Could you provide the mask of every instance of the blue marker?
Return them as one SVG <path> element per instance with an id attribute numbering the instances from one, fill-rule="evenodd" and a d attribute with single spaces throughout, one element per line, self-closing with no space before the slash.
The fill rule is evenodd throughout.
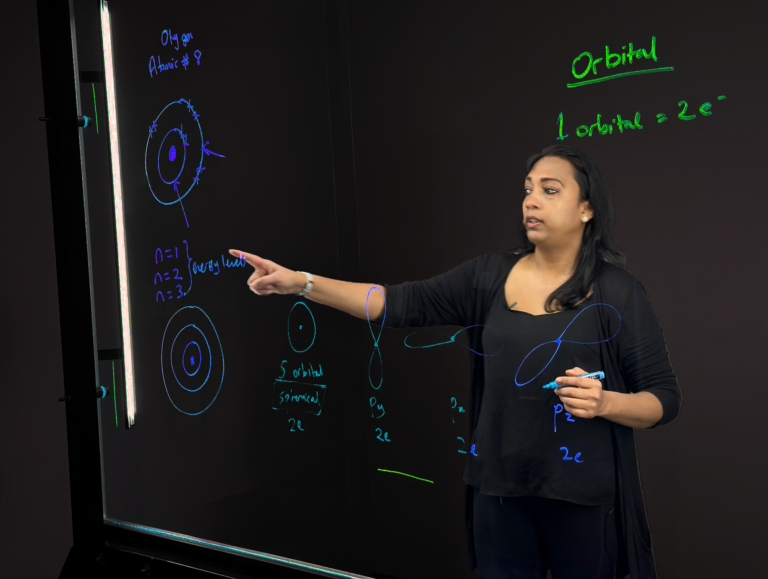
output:
<path id="1" fill-rule="evenodd" d="M 601 380 L 605 378 L 604 371 L 598 371 L 592 373 L 584 374 L 576 377 L 583 378 L 588 378 L 592 379 Z M 543 386 L 542 388 L 547 389 L 555 389 L 560 386 L 554 381 Z"/>

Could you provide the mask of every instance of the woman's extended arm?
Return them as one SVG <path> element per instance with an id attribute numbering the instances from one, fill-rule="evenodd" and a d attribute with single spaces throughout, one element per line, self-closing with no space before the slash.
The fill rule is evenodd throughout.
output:
<path id="1" fill-rule="evenodd" d="M 383 313 L 384 305 L 385 288 L 380 285 L 348 282 L 313 275 L 314 281 L 313 290 L 304 297 L 315 302 L 329 306 L 362 319 L 379 320 Z M 232 249 L 228 253 L 244 260 L 255 269 L 247 283 L 251 290 L 258 295 L 283 294 L 297 294 L 304 288 L 306 281 L 304 274 L 283 267 L 273 262 L 248 253 Z M 369 292 L 372 286 L 380 289 Z M 369 310 L 366 314 L 366 303 Z"/>

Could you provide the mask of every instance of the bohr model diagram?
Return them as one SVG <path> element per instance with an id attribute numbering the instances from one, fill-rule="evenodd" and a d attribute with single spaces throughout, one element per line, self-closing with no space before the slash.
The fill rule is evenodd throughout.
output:
<path id="1" fill-rule="evenodd" d="M 165 106 L 149 127 L 149 134 L 145 150 L 145 172 L 150 190 L 155 199 L 162 205 L 170 206 L 178 203 L 184 216 L 188 228 L 189 224 L 182 201 L 200 181 L 205 170 L 204 161 L 208 156 L 225 157 L 208 149 L 199 120 L 200 115 L 189 100 L 181 99 Z"/>
<path id="2" fill-rule="evenodd" d="M 224 375 L 224 359 L 222 345 L 213 323 L 203 310 L 195 306 L 187 306 L 179 310 L 171 317 L 164 331 L 161 349 L 161 369 L 165 388 L 171 403 L 178 411 L 191 416 L 202 414 L 214 403 L 222 387 Z"/>

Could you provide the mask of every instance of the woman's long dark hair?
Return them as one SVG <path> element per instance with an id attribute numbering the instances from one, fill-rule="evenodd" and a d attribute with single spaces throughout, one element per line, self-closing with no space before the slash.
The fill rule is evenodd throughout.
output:
<path id="1" fill-rule="evenodd" d="M 610 236 L 613 220 L 613 206 L 607 182 L 603 173 L 595 161 L 588 155 L 577 148 L 561 144 L 556 144 L 545 148 L 540 153 L 530 156 L 526 163 L 527 173 L 539 159 L 549 156 L 559 157 L 569 161 L 574 168 L 575 177 L 580 189 L 580 200 L 590 202 L 594 211 L 593 217 L 586 224 L 575 270 L 572 276 L 548 296 L 544 309 L 549 312 L 555 311 L 555 303 L 564 309 L 570 309 L 587 296 L 596 277 L 601 260 L 623 268 L 626 263 L 625 255 L 613 245 Z M 525 254 L 533 252 L 535 246 L 527 237 L 525 225 L 521 220 L 519 229 L 524 245 L 520 253 Z"/>

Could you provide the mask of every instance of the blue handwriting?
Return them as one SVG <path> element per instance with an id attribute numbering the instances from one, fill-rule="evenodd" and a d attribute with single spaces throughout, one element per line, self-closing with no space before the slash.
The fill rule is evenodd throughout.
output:
<path id="1" fill-rule="evenodd" d="M 375 397 L 371 397 L 369 401 L 370 402 L 370 406 L 372 410 L 371 412 L 371 416 L 376 419 L 382 418 L 385 414 L 385 412 L 382 404 L 377 404 L 377 400 Z M 381 414 L 378 416 L 374 416 L 374 406 L 376 411 L 381 411 Z"/>
<path id="2" fill-rule="evenodd" d="M 582 453 L 578 453 L 573 457 L 568 456 L 568 448 L 566 447 L 561 447 L 560 449 L 561 451 L 565 451 L 565 456 L 564 454 L 563 460 L 573 460 L 578 463 L 582 463 L 585 461 L 583 460 L 578 460 Z"/>
<path id="3" fill-rule="evenodd" d="M 467 413 L 463 406 L 460 406 L 457 401 L 456 397 L 450 397 L 451 405 L 451 415 L 452 423 L 456 425 L 455 414 Z M 457 453 L 463 454 L 467 454 L 467 450 L 464 450 L 465 446 L 465 440 L 461 437 L 455 437 L 462 442 L 460 450 L 459 448 Z M 470 449 L 473 450 L 474 446 Z"/>
<path id="4" fill-rule="evenodd" d="M 162 63 L 160 55 L 157 55 L 156 61 L 154 55 L 152 55 L 149 60 L 148 67 L 150 77 L 159 76 L 159 73 L 180 68 L 178 59 L 172 59 L 166 63 Z M 182 61 L 181 64 L 185 71 L 190 64 L 190 60 L 188 54 L 185 53 L 182 57 Z M 197 49 L 194 54 L 197 65 L 200 66 L 200 60 L 201 52 Z"/>
<path id="5" fill-rule="evenodd" d="M 213 275 L 219 275 L 220 270 L 218 258 L 216 261 L 210 260 L 207 262 L 203 262 L 199 265 L 196 261 L 191 264 L 191 270 L 193 274 L 204 273 L 207 271 L 213 273 L 214 266 L 216 267 L 216 271 Z"/>
<path id="6" fill-rule="evenodd" d="M 169 258 L 173 257 L 174 258 L 178 258 L 178 247 L 170 249 L 164 250 L 160 248 L 155 251 L 155 263 L 157 264 L 162 262 L 165 257 Z M 159 257 L 159 262 L 157 261 Z"/>
<path id="7" fill-rule="evenodd" d="M 315 415 L 320 415 L 322 410 L 326 389 L 325 385 L 282 380 L 279 379 L 275 381 L 273 391 L 273 409 L 277 410 L 281 409 L 302 410 Z"/>
<path id="8" fill-rule="evenodd" d="M 557 430 L 556 419 L 558 414 L 563 412 L 564 409 L 563 405 L 558 403 L 554 407 L 554 431 L 556 434 Z M 566 420 L 569 422 L 575 422 L 570 413 L 566 413 Z"/>
<path id="9" fill-rule="evenodd" d="M 318 377 L 322 377 L 323 373 L 321 365 L 319 363 L 316 371 L 310 362 L 308 370 L 304 368 L 304 364 L 302 361 L 299 367 L 291 371 L 294 378 Z M 282 359 L 281 366 L 282 373 L 279 379 L 283 379 L 285 376 L 286 370 L 284 365 L 288 362 Z"/>
<path id="10" fill-rule="evenodd" d="M 280 403 L 295 402 L 303 402 L 311 404 L 317 404 L 319 401 L 319 392 L 315 391 L 314 395 L 305 393 L 299 394 L 293 394 L 292 390 L 288 391 L 290 392 L 281 391 L 279 398 L 280 398 Z"/>
<path id="11" fill-rule="evenodd" d="M 457 437 L 457 440 L 460 440 L 462 444 L 461 448 L 457 451 L 461 454 L 467 454 L 467 451 L 463 450 L 465 446 L 465 440 L 461 437 Z M 476 445 L 472 443 L 469 453 L 476 457 L 478 456 L 475 451 Z"/>
<path id="12" fill-rule="evenodd" d="M 222 265 L 225 268 L 232 268 L 245 267 L 247 263 L 244 257 L 238 258 L 233 260 L 228 258 L 226 259 L 222 253 L 221 258 L 222 259 L 210 260 L 199 263 L 190 259 L 189 268 L 190 274 L 212 273 L 215 275 L 219 275 Z"/>
<path id="13" fill-rule="evenodd" d="M 455 397 L 451 397 L 451 409 L 454 410 L 458 409 L 457 410 L 458 413 L 464 413 L 466 412 L 464 408 L 464 407 L 458 405 L 457 401 Z M 452 411 L 452 422 L 455 423 L 455 419 Z"/>
<path id="14" fill-rule="evenodd" d="M 179 68 L 178 59 L 171 59 L 171 61 L 165 64 L 162 63 L 158 54 L 156 61 L 154 55 L 150 57 L 149 66 L 150 77 L 157 75 L 161 72 Z M 161 45 L 168 46 L 176 51 L 180 50 L 179 33 L 172 33 L 171 29 L 164 29 L 161 33 Z M 181 35 L 181 45 L 186 46 L 193 37 L 191 33 L 185 33 Z M 186 71 L 189 62 L 189 56 L 185 53 L 182 58 L 182 65 Z M 200 50 L 194 52 L 198 66 L 200 63 L 199 58 Z"/>
<path id="15" fill-rule="evenodd" d="M 155 56 L 150 56 L 149 67 L 150 76 L 158 75 L 159 73 L 178 68 L 178 60 L 176 59 L 169 62 L 165 64 L 162 63 L 158 54 L 156 62 L 155 60 Z"/>
<path id="16" fill-rule="evenodd" d="M 227 258 L 222 254 L 221 259 L 211 260 L 199 263 L 191 258 L 188 241 L 183 240 L 187 261 L 187 269 L 189 277 L 189 286 L 185 291 L 181 284 L 175 282 L 181 282 L 185 279 L 180 273 L 181 268 L 171 268 L 167 271 L 155 273 L 152 285 L 157 286 L 169 281 L 175 285 L 175 290 L 156 290 L 156 302 L 182 298 L 190 292 L 193 284 L 193 276 L 208 273 L 216 276 L 220 274 L 222 268 L 244 268 L 247 264 L 246 259 L 242 257 L 233 259 Z M 157 248 L 154 254 L 155 265 L 163 264 L 166 259 L 179 259 L 178 247 L 173 247 L 169 249 Z"/>
<path id="17" fill-rule="evenodd" d="M 161 44 L 164 46 L 169 45 L 179 51 L 179 39 L 178 34 L 172 34 L 171 29 L 164 29 L 161 34 Z"/>
<path id="18" fill-rule="evenodd" d="M 180 299 L 186 294 L 181 285 L 175 282 L 184 280 L 183 276 L 178 275 L 180 272 L 179 268 L 169 268 L 171 271 L 158 272 L 154 275 L 153 282 L 154 287 L 169 281 L 176 287 L 170 290 L 166 290 L 160 289 L 156 290 L 156 303 L 163 302 L 174 299 Z M 167 249 L 157 248 L 154 254 L 155 264 L 160 265 L 167 259 L 178 259 L 178 247 L 175 247 Z M 187 241 L 183 242 L 188 250 Z"/>
<path id="19" fill-rule="evenodd" d="M 229 258 L 225 258 L 222 253 L 222 264 L 227 268 L 240 267 L 244 268 L 247 264 L 245 257 L 241 255 L 238 259 L 230 260 Z"/>

